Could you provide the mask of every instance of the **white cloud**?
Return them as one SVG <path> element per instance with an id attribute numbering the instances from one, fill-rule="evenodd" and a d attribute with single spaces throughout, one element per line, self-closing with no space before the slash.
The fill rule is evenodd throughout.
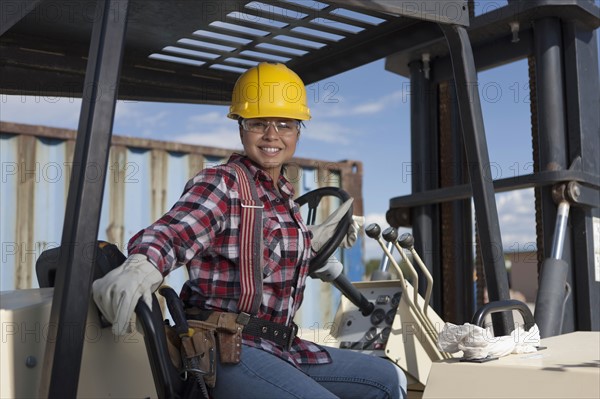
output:
<path id="1" fill-rule="evenodd" d="M 149 110 L 147 104 L 139 102 L 118 101 L 115 112 L 115 124 L 119 123 L 120 129 L 120 134 L 131 135 L 150 138 L 161 137 L 165 131 L 169 131 L 169 119 L 173 116 L 167 109 L 156 112 Z"/>
<path id="2" fill-rule="evenodd" d="M 184 132 L 174 137 L 172 140 L 189 144 L 240 150 L 242 147 L 239 135 L 239 130 L 236 122 L 223 116 L 223 113 L 212 111 L 200 114 L 194 114 L 188 117 L 182 124 L 185 130 Z"/>
<path id="3" fill-rule="evenodd" d="M 198 128 L 197 124 L 204 124 L 208 123 L 215 124 L 225 124 L 238 127 L 237 124 L 232 120 L 224 117 L 223 113 L 218 112 L 209 112 L 204 114 L 194 115 L 188 118 L 188 126 L 193 126 L 194 130 Z"/>
<path id="4" fill-rule="evenodd" d="M 496 204 L 503 248 L 505 252 L 528 251 L 534 250 L 536 246 L 535 204 L 533 189 L 523 189 L 496 194 Z M 473 216 L 474 218 L 475 209 L 473 205 Z"/>
<path id="5" fill-rule="evenodd" d="M 408 105 L 407 95 L 405 90 L 397 90 L 386 95 L 373 100 L 357 104 L 349 104 L 347 99 L 334 104 L 328 103 L 317 104 L 313 106 L 313 116 L 316 118 L 329 118 L 346 117 L 360 115 L 372 115 L 383 111 L 398 104 L 402 101 L 406 102 Z"/>
<path id="6" fill-rule="evenodd" d="M 384 110 L 393 106 L 397 105 L 400 100 L 405 99 L 406 102 L 406 93 L 402 90 L 397 90 L 389 94 L 379 98 L 371 102 L 360 104 L 354 107 L 353 113 L 360 114 L 372 114 L 380 112 Z"/>
<path id="7" fill-rule="evenodd" d="M 535 246 L 536 240 L 534 189 L 526 189 L 524 190 L 517 190 L 499 194 L 496 196 L 497 200 L 497 206 L 504 251 L 530 250 Z"/>
<path id="8" fill-rule="evenodd" d="M 220 127 L 206 132 L 189 132 L 175 136 L 171 139 L 174 141 L 188 144 L 222 148 L 229 149 L 234 149 L 238 150 L 243 148 L 242 147 L 237 128 L 224 128 Z"/>
<path id="9" fill-rule="evenodd" d="M 309 139 L 321 142 L 332 143 L 343 145 L 348 145 L 351 141 L 349 137 L 352 136 L 352 130 L 346 126 L 339 123 L 316 120 L 315 121 L 311 121 L 306 124 L 306 128 L 302 130 L 301 137 L 305 137 Z"/>
<path id="10" fill-rule="evenodd" d="M 0 95 L 0 121 L 49 126 L 73 129 L 77 128 L 79 120 L 79 115 L 81 108 L 81 100 L 73 98 L 43 97 L 33 96 L 22 96 Z"/>
<path id="11" fill-rule="evenodd" d="M 381 101 L 377 101 L 375 102 L 360 104 L 358 105 L 353 108 L 353 113 L 358 114 L 373 114 L 381 111 L 385 108 L 385 104 Z"/>
<path id="12" fill-rule="evenodd" d="M 116 105 L 115 114 L 115 119 L 120 121 L 120 119 L 129 121 L 134 122 L 139 125 L 143 124 L 144 118 L 149 114 L 139 103 L 123 101 L 119 101 Z"/>

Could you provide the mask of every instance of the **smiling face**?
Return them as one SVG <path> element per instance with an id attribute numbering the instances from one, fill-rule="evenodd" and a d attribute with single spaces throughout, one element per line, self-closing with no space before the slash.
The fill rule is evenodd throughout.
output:
<path id="1" fill-rule="evenodd" d="M 290 134 L 285 134 L 280 130 L 279 134 L 275 128 L 275 124 L 269 122 L 296 122 L 287 119 L 279 118 L 261 118 L 260 120 L 268 123 L 266 128 L 263 132 L 249 131 L 240 126 L 240 136 L 246 155 L 262 169 L 271 175 L 272 179 L 276 183 L 280 174 L 282 166 L 286 163 L 293 157 L 299 137 L 299 130 Z"/>

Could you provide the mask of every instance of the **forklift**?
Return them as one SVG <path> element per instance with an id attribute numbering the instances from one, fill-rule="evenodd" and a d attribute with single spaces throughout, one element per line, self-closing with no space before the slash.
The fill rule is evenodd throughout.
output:
<path id="1" fill-rule="evenodd" d="M 5 94 L 81 97 L 82 104 L 68 195 L 60 250 L 45 255 L 53 266 L 37 269 L 40 288 L 1 292 L 1 396 L 19 398 L 182 397 L 183 384 L 166 351 L 161 310 L 155 295 L 153 310 L 139 303 L 136 311 L 144 332 L 118 338 L 104 325 L 91 298 L 91 283 L 124 259 L 122 254 L 97 238 L 105 181 L 86 179 L 86 164 L 107 170 L 116 99 L 226 105 L 236 79 L 249 65 L 279 57 L 308 85 L 385 57 L 387 70 L 411 78 L 411 160 L 429 164 L 413 175 L 411 195 L 391 198 L 386 218 L 391 228 L 369 225 L 364 233 L 379 242 L 386 257 L 392 247 L 412 256 L 410 283 L 398 266 L 399 278 L 350 283 L 341 276 L 336 286 L 344 293 L 330 333 L 330 344 L 388 358 L 404 370 L 409 380 L 409 397 L 600 397 L 600 207 L 600 85 L 596 31 L 600 23 L 598 2 L 583 0 L 513 1 L 475 17 L 473 1 L 390 1 L 378 0 L 264 1 L 53 0 L 2 0 L 0 23 L 0 93 Z M 526 57 L 530 63 L 535 171 L 528 175 L 496 180 L 489 175 L 489 159 L 476 72 Z M 495 194 L 523 188 L 535 188 L 538 231 L 538 290 L 534 315 L 520 302 L 510 300 Z M 439 350 L 435 343 L 445 322 L 481 324 L 490 319 L 494 337 L 507 336 L 515 329 L 514 314 L 520 314 L 526 326 L 538 325 L 542 340 L 537 353 L 469 363 Z M 478 258 L 473 259 L 448 240 L 468 243 L 472 234 L 471 202 L 475 212 Z M 446 174 L 432 180 L 429 170 L 441 170 L 440 157 L 454 161 Z M 397 235 L 399 227 L 412 227 L 412 235 Z M 479 296 L 486 287 L 490 302 L 485 305 Z M 479 277 L 473 291 L 473 270 Z M 440 90 L 453 92 L 444 100 Z"/>

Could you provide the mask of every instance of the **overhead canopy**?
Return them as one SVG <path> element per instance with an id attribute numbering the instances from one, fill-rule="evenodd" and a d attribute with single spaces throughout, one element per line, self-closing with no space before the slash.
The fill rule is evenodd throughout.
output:
<path id="1" fill-rule="evenodd" d="M 431 58 L 448 56 L 448 48 L 442 33 L 435 22 L 451 23 L 466 26 L 469 20 L 466 1 L 421 1 L 417 2 L 337 0 L 314 1 L 298 0 L 277 1 L 209 0 L 185 1 L 131 0 L 124 53 L 118 98 L 131 100 L 223 104 L 228 103 L 233 85 L 240 73 L 261 61 L 283 62 L 294 70 L 309 84 L 394 54 L 389 69 L 408 76 L 408 62 L 420 58 L 424 50 Z M 3 3 L 0 47 L 2 72 L 0 91 L 4 94 L 81 97 L 92 26 L 95 17 L 96 1 L 46 0 L 16 0 Z M 560 1 L 541 5 L 536 2 L 509 2 L 508 6 L 491 9 L 485 14 L 472 20 L 469 32 L 474 46 L 485 46 L 511 34 L 509 23 L 522 21 L 521 29 L 528 29 L 527 20 L 541 12 L 551 15 L 570 16 L 597 25 L 592 2 Z M 122 18 L 126 12 L 115 8 L 113 18 Z"/>
<path id="2" fill-rule="evenodd" d="M 240 73 L 261 61 L 283 62 L 294 70 L 309 84 L 385 57 L 419 41 L 443 38 L 443 34 L 432 21 L 438 21 L 442 5 L 449 10 L 454 23 L 465 25 L 469 19 L 465 1 L 437 2 L 419 2 L 410 7 L 398 8 L 395 2 L 372 2 L 370 10 L 362 8 L 360 2 L 328 1 L 217 1 L 213 0 L 183 1 L 132 0 L 129 11 L 125 52 L 121 72 L 119 95 L 121 99 L 179 102 L 225 104 L 229 99 L 232 87 Z M 3 7 L 1 46 L 2 76 L 0 90 L 6 94 L 80 97 L 82 90 L 96 1 L 48 0 L 44 1 L 24 0 L 8 2 Z M 123 18 L 124 10 L 114 9 L 112 18 Z M 399 18 L 385 11 L 408 15 Z"/>

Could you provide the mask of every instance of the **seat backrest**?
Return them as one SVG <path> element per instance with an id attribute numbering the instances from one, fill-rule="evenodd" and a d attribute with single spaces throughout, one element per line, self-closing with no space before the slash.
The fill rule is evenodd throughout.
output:
<path id="1" fill-rule="evenodd" d="M 62 246 L 49 249 L 42 252 L 36 262 L 36 274 L 39 286 L 43 288 L 55 286 L 56 272 L 61 261 L 61 257 L 64 255 Z M 94 280 L 102 277 L 110 271 L 122 264 L 126 258 L 124 254 L 120 251 L 116 245 L 103 241 L 98 241 L 94 269 Z"/>
<path id="2" fill-rule="evenodd" d="M 153 305 L 151 310 L 141 299 L 138 303 L 135 310 L 143 331 L 145 345 L 149 360 L 156 390 L 159 399 L 177 399 L 184 398 L 187 387 L 187 383 L 180 378 L 179 372 L 170 359 L 165 331 L 165 321 L 162 314 L 160 305 L 154 293 L 152 297 Z M 126 258 L 116 245 L 102 241 L 98 241 L 94 270 L 94 280 L 102 277 L 115 268 L 121 265 Z M 36 273 L 40 287 L 54 287 L 57 268 L 61 261 L 61 246 L 43 251 L 36 263 Z"/>

